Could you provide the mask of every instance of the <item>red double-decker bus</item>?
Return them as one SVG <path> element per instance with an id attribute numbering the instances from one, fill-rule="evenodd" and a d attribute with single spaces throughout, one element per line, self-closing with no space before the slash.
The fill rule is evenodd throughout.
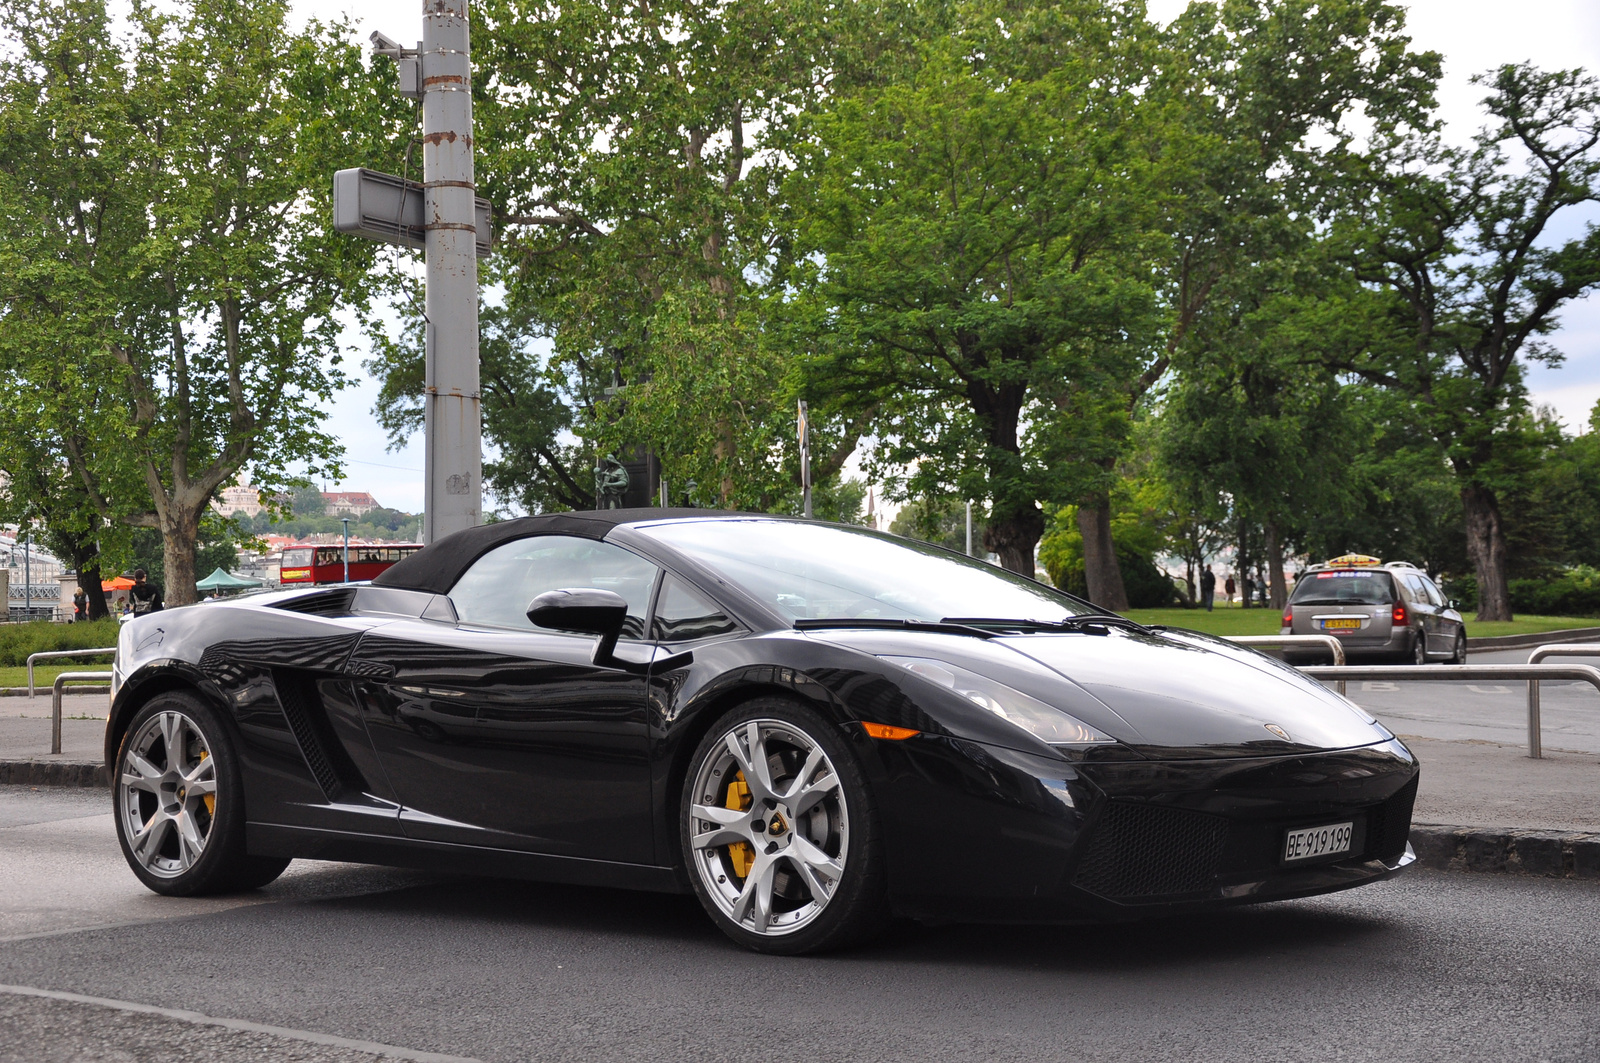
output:
<path id="1" fill-rule="evenodd" d="M 313 584 L 338 584 L 346 581 L 344 545 L 327 546 L 295 546 L 285 548 L 282 554 L 279 579 L 282 585 Z M 370 580 L 389 567 L 418 550 L 422 549 L 422 544 L 405 543 L 401 544 L 350 544 L 348 579 L 353 582 Z"/>

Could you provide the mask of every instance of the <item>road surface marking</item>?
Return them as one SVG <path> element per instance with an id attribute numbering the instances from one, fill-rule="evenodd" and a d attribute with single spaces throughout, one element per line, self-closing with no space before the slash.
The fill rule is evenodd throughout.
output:
<path id="1" fill-rule="evenodd" d="M 373 1042 L 240 1020 L 214 1017 L 195 1012 L 31 987 L 0 984 L 0 993 L 92 1005 L 133 1013 L 154 1015 L 185 1022 L 282 1037 L 310 1043 L 343 1048 L 420 1063 L 481 1063 L 473 1058 L 419 1051 Z"/>

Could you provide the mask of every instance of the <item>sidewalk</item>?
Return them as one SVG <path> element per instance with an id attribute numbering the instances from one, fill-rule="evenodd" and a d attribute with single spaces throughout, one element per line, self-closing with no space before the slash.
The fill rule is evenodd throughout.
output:
<path id="1" fill-rule="evenodd" d="M 63 698 L 62 755 L 50 755 L 51 701 L 48 691 L 31 700 L 24 697 L 0 699 L 0 783 L 89 786 L 107 785 L 103 771 L 103 747 L 108 700 L 107 694 L 68 695 Z"/>

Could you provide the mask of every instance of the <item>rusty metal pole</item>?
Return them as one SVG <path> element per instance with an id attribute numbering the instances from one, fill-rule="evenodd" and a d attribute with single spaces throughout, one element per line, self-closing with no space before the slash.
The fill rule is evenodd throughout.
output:
<path id="1" fill-rule="evenodd" d="M 426 246 L 425 481 L 423 541 L 427 543 L 481 523 L 481 421 L 479 368 L 478 296 L 468 0 L 424 0 L 421 69 Z"/>

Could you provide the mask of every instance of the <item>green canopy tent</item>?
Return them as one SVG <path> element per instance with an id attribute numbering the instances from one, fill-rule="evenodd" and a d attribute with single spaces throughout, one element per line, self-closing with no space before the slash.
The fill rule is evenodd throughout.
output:
<path id="1" fill-rule="evenodd" d="M 262 581 L 234 576 L 218 567 L 209 575 L 195 584 L 200 592 L 228 592 L 258 587 L 262 585 Z"/>

